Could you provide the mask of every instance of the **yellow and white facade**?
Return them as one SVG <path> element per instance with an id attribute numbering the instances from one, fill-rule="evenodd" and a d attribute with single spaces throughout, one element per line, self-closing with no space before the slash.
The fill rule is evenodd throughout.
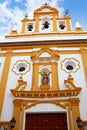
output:
<path id="1" fill-rule="evenodd" d="M 71 18 L 65 15 L 62 19 L 59 16 L 59 11 L 56 9 L 47 5 L 43 5 L 43 6 L 35 10 L 34 17 L 31 21 L 26 15 L 22 22 L 21 30 L 22 31 L 18 32 L 16 27 L 13 28 L 9 35 L 6 35 L 4 41 L 0 42 L 0 49 L 1 47 L 0 54 L 0 126 L 1 128 L 5 122 L 9 127 L 9 122 L 12 117 L 15 117 L 16 123 L 14 130 L 25 130 L 26 113 L 46 113 L 51 112 L 49 113 L 55 112 L 53 113 L 65 112 L 67 116 L 67 130 L 78 130 L 76 122 L 77 117 L 81 118 L 83 122 L 83 127 L 87 121 L 87 63 L 87 32 L 83 31 L 77 20 L 76 23 L 76 29 L 74 32 L 72 29 Z M 45 82 L 45 84 L 42 82 L 44 71 L 49 78 L 49 82 Z"/>

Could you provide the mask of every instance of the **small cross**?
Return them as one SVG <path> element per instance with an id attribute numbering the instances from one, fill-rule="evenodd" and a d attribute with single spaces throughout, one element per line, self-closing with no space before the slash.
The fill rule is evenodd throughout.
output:
<path id="1" fill-rule="evenodd" d="M 26 11 L 24 15 L 27 19 L 28 16 L 28 13 Z"/>
<path id="2" fill-rule="evenodd" d="M 69 11 L 67 10 L 64 11 L 64 16 L 67 16 L 69 13 Z"/>
<path id="3" fill-rule="evenodd" d="M 48 3 L 44 3 L 46 4 L 42 4 L 46 6 L 47 4 L 48 6 Z"/>

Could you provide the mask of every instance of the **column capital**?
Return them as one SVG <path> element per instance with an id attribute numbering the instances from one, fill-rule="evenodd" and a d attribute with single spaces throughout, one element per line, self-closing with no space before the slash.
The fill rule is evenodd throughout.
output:
<path id="1" fill-rule="evenodd" d="M 70 98 L 71 107 L 72 106 L 78 106 L 80 102 L 80 99 L 78 98 Z"/>

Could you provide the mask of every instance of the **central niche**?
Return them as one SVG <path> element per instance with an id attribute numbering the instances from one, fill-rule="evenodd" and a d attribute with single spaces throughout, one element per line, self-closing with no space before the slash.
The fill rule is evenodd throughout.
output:
<path id="1" fill-rule="evenodd" d="M 40 90 L 50 90 L 51 89 L 50 86 L 51 77 L 50 76 L 50 69 L 45 67 L 43 67 L 42 69 L 41 67 L 40 74 Z"/>
<path id="2" fill-rule="evenodd" d="M 32 83 L 32 91 L 52 91 L 50 90 L 54 91 L 59 90 L 58 79 L 58 61 L 60 57 L 58 54 L 58 52 L 54 50 L 47 48 L 43 48 L 39 50 L 32 53 L 31 59 L 33 63 L 33 68 Z"/>

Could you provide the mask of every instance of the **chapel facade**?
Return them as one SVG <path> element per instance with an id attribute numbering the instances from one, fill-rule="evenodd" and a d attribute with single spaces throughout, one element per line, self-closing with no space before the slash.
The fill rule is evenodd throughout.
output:
<path id="1" fill-rule="evenodd" d="M 15 24 L 13 28 L 9 34 L 5 36 L 5 40 L 0 42 L 0 49 L 1 47 L 0 54 L 0 127 L 2 130 L 4 125 L 9 130 L 10 128 L 10 121 L 13 116 L 16 121 L 15 125 L 14 130 L 79 130 L 77 123 L 78 116 L 82 121 L 82 129 L 84 130 L 87 123 L 87 91 L 87 33 L 83 30 L 78 21 L 76 21 L 76 27 L 74 32 L 72 28 L 71 18 L 66 14 L 61 18 L 57 9 L 45 4 L 39 8 L 34 11 L 34 16 L 31 20 L 26 13 L 24 18 L 21 22 L 21 28 L 20 33 L 17 29 L 17 24 Z"/>

